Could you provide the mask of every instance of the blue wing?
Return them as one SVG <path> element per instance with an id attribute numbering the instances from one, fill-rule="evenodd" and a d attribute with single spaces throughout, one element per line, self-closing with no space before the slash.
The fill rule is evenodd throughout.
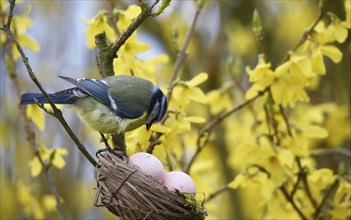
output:
<path id="1" fill-rule="evenodd" d="M 144 112 L 142 108 L 139 108 L 140 100 L 134 100 L 135 98 L 127 96 L 124 98 L 117 99 L 113 98 L 119 95 L 114 93 L 114 88 L 110 91 L 110 87 L 105 82 L 101 80 L 91 79 L 87 78 L 75 79 L 68 77 L 62 76 L 58 76 L 61 78 L 73 84 L 84 93 L 85 93 L 94 98 L 101 103 L 108 107 L 113 111 L 119 116 L 123 118 L 135 119 L 141 116 Z M 125 93 L 129 91 L 126 89 L 130 87 L 127 82 L 123 83 L 116 79 L 115 83 L 117 87 L 124 88 L 120 90 L 116 93 Z M 135 102 L 130 101 L 131 98 Z M 113 93 L 111 96 L 110 92 L 112 92 Z"/>
<path id="2" fill-rule="evenodd" d="M 73 84 L 79 88 L 81 90 L 97 100 L 98 101 L 107 106 L 110 107 L 111 105 L 108 95 L 108 86 L 100 80 L 84 78 L 79 79 L 75 79 L 68 77 L 62 76 L 58 76 L 61 78 Z"/>

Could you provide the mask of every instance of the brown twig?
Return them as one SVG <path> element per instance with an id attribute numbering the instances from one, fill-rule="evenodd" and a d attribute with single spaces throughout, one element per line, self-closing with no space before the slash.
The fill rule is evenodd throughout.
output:
<path id="1" fill-rule="evenodd" d="M 305 220 L 307 219 L 306 217 L 298 207 L 293 199 L 289 194 L 285 187 L 284 186 L 283 184 L 279 189 L 280 189 L 283 194 L 288 202 L 292 205 L 296 212 L 298 213 L 301 218 L 301 219 Z"/>
<path id="2" fill-rule="evenodd" d="M 338 155 L 338 154 L 345 157 L 350 158 L 351 158 L 351 151 L 349 149 L 345 148 L 337 148 L 333 149 L 324 149 L 320 151 L 311 153 L 311 156 L 314 157 L 327 157 L 333 155 Z"/>
<path id="3" fill-rule="evenodd" d="M 56 186 L 52 178 L 52 176 L 49 172 L 49 168 L 47 164 L 43 160 L 40 154 L 36 140 L 36 135 L 31 124 L 31 120 L 27 117 L 26 112 L 26 107 L 22 106 L 18 106 L 24 123 L 25 132 L 26 134 L 26 138 L 29 144 L 34 151 L 34 155 L 38 160 L 43 168 L 44 175 L 48 183 L 49 190 L 55 196 L 57 210 L 60 215 L 61 219 L 68 219 L 64 211 L 63 206 L 58 194 Z M 8 71 L 9 71 L 9 75 L 15 87 L 18 98 L 21 94 L 21 90 L 20 83 L 18 77 L 17 70 L 14 58 L 13 59 L 12 49 L 10 41 L 6 41 L 4 45 L 4 57 L 6 53 L 10 61 L 6 62 Z M 15 5 L 15 1 L 13 1 L 12 9 L 10 10 L 10 14 L 13 15 L 13 9 Z M 8 28 L 11 22 L 8 22 Z"/>
<path id="4" fill-rule="evenodd" d="M 15 35 L 14 34 L 11 30 L 10 28 L 10 24 L 8 25 L 4 25 L 6 26 L 0 28 L 0 30 L 4 31 L 16 46 L 19 53 L 20 53 L 22 60 L 23 64 L 24 64 L 29 75 L 32 80 L 48 101 L 50 105 L 53 110 L 54 115 L 60 122 L 66 131 L 72 139 L 76 144 L 78 148 L 89 161 L 93 166 L 96 166 L 96 162 L 76 136 L 67 123 L 64 118 L 61 111 L 58 109 L 51 99 L 46 91 L 42 86 L 36 76 L 31 67 L 29 63 L 28 58 L 25 54 L 22 47 L 18 42 Z M 10 10 L 12 7 L 12 11 L 9 12 L 13 14 L 13 9 L 15 5 L 15 0 L 10 0 Z M 9 14 L 9 18 L 14 16 Z M 8 21 L 9 24 L 12 21 Z"/>
<path id="5" fill-rule="evenodd" d="M 317 19 L 309 29 L 304 31 L 303 35 L 302 36 L 296 45 L 293 49 L 293 51 L 296 51 L 308 38 L 313 32 L 318 23 L 323 19 L 326 14 L 326 11 L 322 8 L 321 7 L 319 17 Z M 291 52 L 288 52 L 283 60 L 280 64 L 284 63 L 285 62 L 289 59 L 290 53 Z"/>
<path id="6" fill-rule="evenodd" d="M 142 10 L 141 12 L 136 18 L 129 26 L 121 35 L 118 40 L 113 43 L 110 48 L 111 52 L 111 54 L 115 57 L 117 52 L 120 48 L 126 41 L 134 32 L 146 19 L 152 15 L 152 10 L 159 1 L 160 0 L 155 0 L 155 2 L 150 6 L 149 7 L 147 1 L 143 0 L 139 0 L 139 4 Z"/>
<path id="7" fill-rule="evenodd" d="M 286 125 L 288 133 L 289 136 L 292 137 L 292 134 L 290 126 L 288 119 L 288 118 L 285 113 L 284 110 L 283 106 L 280 104 L 279 105 L 279 109 L 282 116 Z"/>
<path id="8" fill-rule="evenodd" d="M 225 185 L 221 187 L 214 192 L 210 194 L 209 195 L 207 198 L 206 197 L 204 203 L 207 203 L 218 196 L 219 195 L 229 189 L 230 189 L 228 185 Z"/>
<path id="9" fill-rule="evenodd" d="M 152 10 L 159 0 L 155 0 L 155 2 L 149 7 L 147 1 L 143 0 L 139 0 L 139 4 L 142 11 L 113 44 L 109 45 L 107 39 L 106 34 L 103 32 L 95 36 L 95 42 L 97 50 L 97 57 L 98 65 L 100 73 L 103 78 L 114 75 L 113 64 L 113 59 L 117 57 L 117 53 L 121 46 L 123 46 L 127 40 L 136 30 L 148 17 L 152 16 Z"/>
<path id="10" fill-rule="evenodd" d="M 301 161 L 299 157 L 296 157 L 295 159 L 297 163 L 299 171 L 300 171 L 299 174 L 301 176 L 301 180 L 303 184 L 304 189 L 306 194 L 314 208 L 317 208 L 317 203 L 315 199 L 313 198 L 309 185 L 307 178 L 307 173 L 303 167 L 302 166 Z"/>
<path id="11" fill-rule="evenodd" d="M 167 97 L 168 104 L 170 103 L 173 90 L 177 77 L 180 68 L 184 61 L 187 56 L 187 52 L 186 51 L 190 42 L 192 36 L 195 30 L 196 25 L 202 8 L 201 6 L 197 6 L 197 8 L 190 27 L 186 35 L 185 40 L 181 48 L 181 49 L 177 55 L 177 58 L 175 64 L 173 68 L 170 82 L 168 86 Z M 152 153 L 155 147 L 159 144 L 158 139 L 164 134 L 160 133 L 155 133 L 150 137 L 149 144 L 147 151 L 148 153 Z M 163 117 L 165 118 L 162 120 L 161 124 L 165 123 L 167 117 Z"/>
<path id="12" fill-rule="evenodd" d="M 190 42 L 191 38 L 191 37 L 193 34 L 199 17 L 202 7 L 198 6 L 197 6 L 195 14 L 190 27 L 185 38 L 184 44 L 182 45 L 181 49 L 178 54 L 177 57 L 174 67 L 172 71 L 171 79 L 169 84 L 167 94 L 167 98 L 168 102 L 170 102 L 173 90 L 174 84 L 175 80 L 176 82 L 177 75 L 181 66 L 183 62 L 187 56 L 187 52 L 186 51 Z"/>
<path id="13" fill-rule="evenodd" d="M 200 130 L 197 139 L 197 148 L 194 154 L 190 160 L 188 165 L 185 171 L 187 173 L 189 173 L 191 167 L 197 157 L 207 143 L 209 139 L 209 135 L 211 132 L 211 130 L 225 119 L 234 113 L 238 111 L 244 107 L 248 105 L 259 97 L 263 95 L 267 91 L 268 91 L 269 87 L 264 90 L 259 92 L 257 95 L 250 99 L 238 105 L 233 107 L 232 109 L 225 112 L 217 116 Z M 201 141 L 205 136 L 205 141 Z"/>
<path id="14" fill-rule="evenodd" d="M 316 209 L 315 213 L 313 215 L 314 219 L 318 219 L 319 216 L 324 206 L 327 201 L 327 200 L 330 196 L 334 190 L 336 190 L 337 187 L 339 183 L 339 179 L 336 178 L 334 182 L 330 187 L 329 189 L 324 196 L 321 202 Z"/>

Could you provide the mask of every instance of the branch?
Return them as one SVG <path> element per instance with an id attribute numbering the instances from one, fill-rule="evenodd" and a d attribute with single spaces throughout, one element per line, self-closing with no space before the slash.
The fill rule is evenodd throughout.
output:
<path id="1" fill-rule="evenodd" d="M 120 48 L 126 41 L 134 32 L 146 19 L 152 15 L 152 10 L 157 3 L 158 5 L 159 0 L 155 0 L 151 7 L 149 7 L 147 1 L 143 0 L 139 0 L 139 4 L 142 10 L 140 14 L 137 17 L 122 34 L 119 39 L 112 44 L 110 48 L 111 52 L 111 53 L 114 57 L 112 58 L 116 58 L 116 56 L 117 52 Z"/>
<path id="2" fill-rule="evenodd" d="M 34 155 L 38 160 L 43 168 L 44 173 L 47 181 L 50 192 L 55 196 L 57 210 L 62 220 L 63 219 L 68 219 L 63 209 L 63 205 L 59 197 L 55 183 L 53 181 L 52 176 L 49 172 L 47 163 L 45 164 L 40 154 L 36 140 L 36 136 L 34 131 L 31 125 L 31 120 L 27 117 L 26 112 L 26 108 L 23 106 L 19 106 L 20 113 L 24 123 L 24 127 L 26 135 L 26 138 L 29 144 L 34 151 Z M 10 77 L 13 83 L 16 90 L 17 96 L 19 97 L 21 93 L 20 84 L 18 78 L 17 70 L 13 56 L 10 41 L 6 41 L 4 44 L 4 57 L 6 52 L 8 54 L 9 62 L 6 62 Z M 15 5 L 15 0 L 11 4 L 10 14 L 11 18 L 9 18 L 7 27 L 9 28 L 13 14 L 13 9 Z"/>
<path id="3" fill-rule="evenodd" d="M 339 179 L 336 179 L 332 185 L 330 187 L 328 191 L 327 191 L 320 204 L 317 208 L 316 211 L 313 216 L 314 216 L 314 219 L 318 219 L 319 216 L 328 198 L 329 197 L 330 197 L 332 193 L 337 187 L 339 183 Z"/>
<path id="4" fill-rule="evenodd" d="M 346 157 L 351 158 L 351 153 L 350 149 L 344 148 L 336 148 L 334 149 L 324 149 L 320 151 L 312 153 L 311 154 L 312 157 L 321 157 L 325 156 L 325 157 L 333 155 L 337 155 L 338 154 Z"/>
<path id="5" fill-rule="evenodd" d="M 202 7 L 199 6 L 198 5 L 193 19 L 190 27 L 188 31 L 183 45 L 177 56 L 176 62 L 172 72 L 171 80 L 168 87 L 167 98 L 168 102 L 170 102 L 173 90 L 174 84 L 175 81 L 180 68 L 184 60 L 187 56 L 186 50 L 190 42 L 191 36 L 193 35 Z"/>
<path id="6" fill-rule="evenodd" d="M 286 125 L 288 133 L 289 136 L 292 137 L 292 134 L 288 118 L 285 113 L 284 110 L 283 106 L 280 104 L 279 105 L 279 109 L 282 116 Z"/>
<path id="7" fill-rule="evenodd" d="M 307 220 L 307 219 L 300 209 L 297 206 L 295 202 L 291 196 L 289 196 L 289 194 L 283 184 L 279 189 L 280 189 L 288 202 L 292 205 L 295 210 L 303 220 Z"/>
<path id="8" fill-rule="evenodd" d="M 215 198 L 222 193 L 231 188 L 228 187 L 228 185 L 226 185 L 222 186 L 222 187 L 218 189 L 214 192 L 210 194 L 209 195 L 205 200 L 204 202 L 206 203 Z"/>
<path id="9" fill-rule="evenodd" d="M 6 25 L 0 29 L 1 30 L 7 33 L 7 34 L 14 44 L 16 45 L 17 49 L 21 56 L 23 64 L 24 64 L 29 75 L 32 80 L 42 93 L 48 101 L 53 111 L 54 116 L 58 119 L 66 131 L 72 139 L 76 144 L 79 149 L 83 154 L 89 161 L 93 166 L 96 166 L 96 162 L 76 136 L 67 123 L 62 115 L 62 112 L 58 109 L 49 96 L 38 80 L 29 63 L 28 58 L 25 54 L 22 47 L 21 46 L 18 42 L 14 34 L 10 29 L 10 25 L 11 20 L 9 19 L 7 23 L 10 24 L 8 25 Z M 15 0 L 10 0 L 10 9 L 14 7 L 15 4 Z M 12 14 L 8 14 L 10 19 L 14 15 Z M 13 11 L 10 11 L 10 13 L 13 13 Z"/>
<path id="10" fill-rule="evenodd" d="M 184 60 L 187 56 L 187 52 L 186 51 L 190 42 L 192 36 L 195 30 L 196 25 L 201 11 L 202 10 L 202 6 L 197 6 L 197 8 L 193 19 L 190 27 L 188 31 L 184 42 L 181 49 L 177 55 L 177 58 L 175 64 L 173 68 L 170 82 L 168 86 L 167 98 L 168 104 L 170 103 L 173 90 L 179 70 L 184 61 Z M 160 142 L 158 141 L 161 136 L 164 134 L 160 133 L 157 133 L 157 132 L 153 134 L 155 135 L 151 135 L 149 142 L 149 147 L 148 145 L 147 151 L 148 153 L 152 153 L 154 149 Z M 167 117 L 163 117 L 165 118 L 162 120 L 161 124 L 165 123 Z"/>
<path id="11" fill-rule="evenodd" d="M 210 135 L 212 129 L 225 119 L 234 113 L 238 111 L 244 107 L 248 105 L 259 97 L 265 94 L 265 92 L 269 90 L 269 86 L 264 90 L 259 92 L 257 95 L 250 99 L 234 107 L 230 110 L 219 115 L 218 115 L 204 127 L 199 131 L 199 134 L 197 140 L 197 149 L 193 156 L 190 160 L 188 165 L 185 171 L 188 174 L 193 163 L 199 154 L 207 143 L 209 139 L 209 133 Z M 207 136 L 203 142 L 201 143 L 202 138 L 206 135 L 208 135 Z"/>
<path id="12" fill-rule="evenodd" d="M 326 11 L 321 6 L 319 16 L 315 22 L 308 30 L 305 30 L 302 36 L 296 45 L 293 49 L 293 51 L 296 51 L 308 38 L 313 32 L 318 23 L 321 21 L 326 14 Z M 289 59 L 290 53 L 289 51 L 283 60 L 280 64 L 284 63 L 285 62 Z"/>
<path id="13" fill-rule="evenodd" d="M 301 178 L 306 194 L 314 208 L 317 208 L 317 203 L 315 199 L 313 198 L 308 182 L 307 177 L 307 173 L 302 166 L 301 162 L 299 157 L 296 157 L 295 159 L 297 163 L 299 171 L 299 175 L 301 175 Z"/>

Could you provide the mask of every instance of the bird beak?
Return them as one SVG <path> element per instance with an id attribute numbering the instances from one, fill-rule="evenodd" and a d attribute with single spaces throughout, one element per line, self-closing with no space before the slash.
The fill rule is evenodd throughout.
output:
<path id="1" fill-rule="evenodd" d="M 151 123 L 147 124 L 146 125 L 146 130 L 149 131 L 152 125 Z"/>

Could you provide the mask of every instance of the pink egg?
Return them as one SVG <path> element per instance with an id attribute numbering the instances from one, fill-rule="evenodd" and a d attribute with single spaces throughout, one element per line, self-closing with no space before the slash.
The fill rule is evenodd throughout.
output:
<path id="1" fill-rule="evenodd" d="M 196 187 L 194 182 L 191 177 L 187 174 L 183 172 L 179 171 L 174 171 L 166 173 L 161 183 L 164 186 L 169 190 L 171 191 L 175 191 L 177 190 L 182 193 L 188 193 L 195 194 L 196 192 Z"/>
<path id="2" fill-rule="evenodd" d="M 158 160 L 154 155 L 147 153 L 143 152 L 139 152 L 130 156 L 128 164 L 130 165 L 142 173 L 149 177 L 155 181 L 160 183 L 163 178 L 165 174 L 164 168 L 160 160 Z"/>

